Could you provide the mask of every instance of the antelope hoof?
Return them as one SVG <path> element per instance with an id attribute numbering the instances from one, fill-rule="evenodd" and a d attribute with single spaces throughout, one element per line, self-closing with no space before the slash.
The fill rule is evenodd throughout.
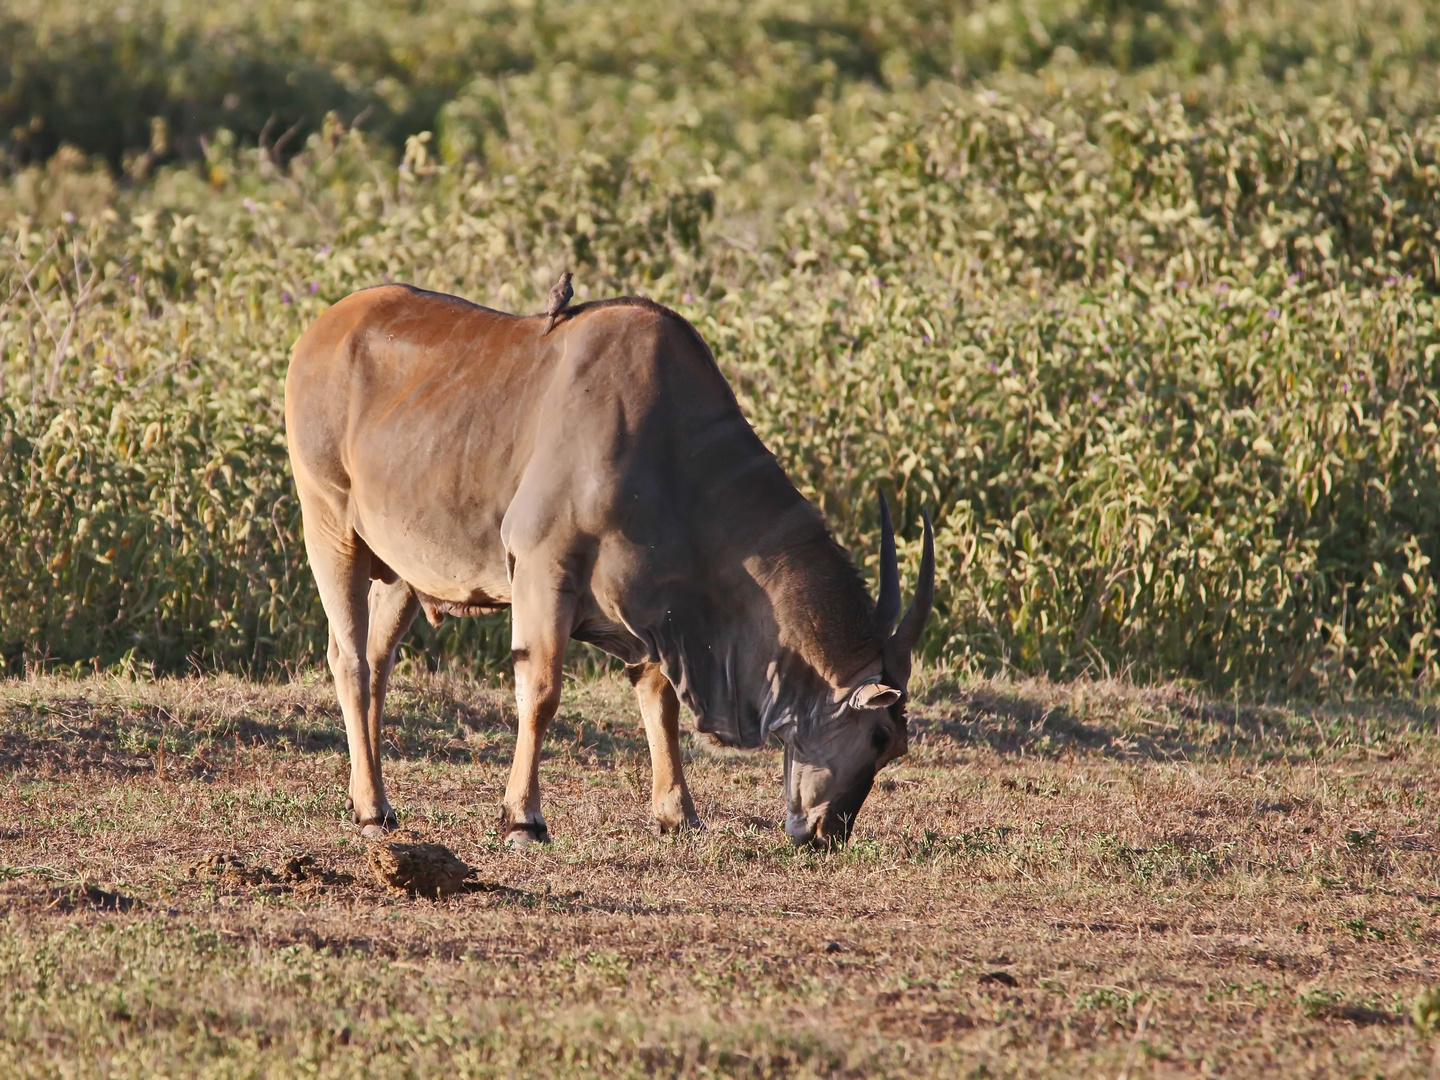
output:
<path id="1" fill-rule="evenodd" d="M 531 822 L 514 827 L 506 836 L 505 843 L 507 848 L 514 850 L 520 850 L 533 845 L 548 845 L 550 841 L 548 830 L 541 824 L 537 826 Z"/>
<path id="2" fill-rule="evenodd" d="M 693 830 L 698 831 L 704 828 L 688 791 L 677 785 L 652 800 L 651 821 L 660 836 Z"/>
<path id="3" fill-rule="evenodd" d="M 702 820 L 696 815 L 691 814 L 678 821 L 672 820 L 668 821 L 657 818 L 652 818 L 652 824 L 658 836 L 675 835 L 688 832 L 701 832 L 706 831 L 706 827 Z"/>
<path id="4" fill-rule="evenodd" d="M 531 820 L 513 820 L 507 810 L 501 810 L 500 830 L 506 847 L 512 850 L 519 850 L 535 844 L 550 844 L 550 838 L 545 821 L 539 816 Z"/>
<path id="5" fill-rule="evenodd" d="M 356 824 L 361 825 L 361 836 L 367 839 L 380 839 L 399 827 L 398 818 L 392 808 L 386 807 L 383 813 L 377 818 L 372 818 L 362 821 L 355 815 Z"/>

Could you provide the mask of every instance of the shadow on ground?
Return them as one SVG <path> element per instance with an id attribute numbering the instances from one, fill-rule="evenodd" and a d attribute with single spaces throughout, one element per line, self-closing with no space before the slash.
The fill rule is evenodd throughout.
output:
<path id="1" fill-rule="evenodd" d="M 959 744 L 984 746 L 1000 754 L 1051 757 L 1073 754 L 1166 761 L 1245 757 L 1308 760 L 1322 753 L 1348 749 L 1382 756 L 1399 752 L 1409 740 L 1438 730 L 1440 707 L 1404 699 L 1382 699 L 1321 704 L 1291 703 L 1280 705 L 1207 701 L 1194 692 L 1174 685 L 1146 688 L 1101 683 L 1060 685 L 1040 681 L 1024 684 L 937 684 L 926 691 L 909 715 L 912 739 L 947 739 Z"/>
<path id="2" fill-rule="evenodd" d="M 1419 736 L 1436 733 L 1440 707 L 1404 699 L 1280 704 L 1213 701 L 1177 683 L 1142 688 L 1116 681 L 1057 684 L 1041 680 L 941 681 L 919 692 L 910 710 L 911 737 L 918 746 L 932 740 L 987 748 L 999 754 L 1050 757 L 1079 754 L 1121 759 L 1173 761 L 1234 757 L 1304 761 L 1340 750 L 1384 757 L 1401 752 Z M 238 700 L 196 700 L 180 706 L 96 696 L 36 694 L 0 707 L 0 770 L 43 776 L 78 773 L 127 776 L 164 770 L 195 776 L 207 776 L 259 750 L 292 754 L 346 753 L 343 717 L 324 683 L 298 690 L 291 687 L 263 688 Z M 506 765 L 511 757 L 516 717 L 508 690 L 443 679 L 419 679 L 398 686 L 387 708 L 386 753 L 398 760 Z M 584 693 L 557 716 L 550 727 L 546 750 L 596 764 L 622 764 L 646 753 L 643 729 L 629 708 Z"/>
<path id="3" fill-rule="evenodd" d="M 78 696 L 56 697 L 9 704 L 0 715 L 0 770 L 45 775 L 76 772 L 120 776 L 167 770 L 181 774 L 206 775 L 255 750 L 284 753 L 344 753 L 348 747 L 339 705 L 310 702 L 247 702 L 237 707 L 201 701 L 180 708 L 151 703 L 130 704 Z M 386 718 L 386 754 L 403 760 L 438 760 L 458 762 L 508 761 L 514 728 L 513 712 L 495 695 L 476 697 L 428 687 L 422 696 L 398 695 Z M 605 740 L 594 740 L 596 746 L 604 750 Z"/>

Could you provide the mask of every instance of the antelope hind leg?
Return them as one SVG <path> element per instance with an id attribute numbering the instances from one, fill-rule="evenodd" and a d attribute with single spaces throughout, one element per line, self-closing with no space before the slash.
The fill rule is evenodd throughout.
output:
<path id="1" fill-rule="evenodd" d="M 378 754 L 372 751 L 368 728 L 371 677 L 367 646 L 369 617 L 370 555 L 362 540 L 348 528 L 337 527 L 323 507 L 306 506 L 302 500 L 307 552 L 329 625 L 328 659 L 345 722 L 351 767 L 349 793 L 354 820 L 362 826 L 366 835 L 381 835 L 394 823 L 394 814 L 385 795 Z"/>
<path id="2" fill-rule="evenodd" d="M 407 583 L 397 580 L 390 583 L 377 579 L 370 584 L 368 609 L 369 621 L 366 655 L 369 671 L 369 696 L 366 720 L 366 735 L 372 760 L 376 763 L 377 773 L 382 757 L 383 708 L 398 643 L 411 626 L 419 610 L 419 602 Z M 399 824 L 392 809 L 379 824 L 385 830 L 392 830 Z M 347 801 L 353 813 L 353 797 Z"/>

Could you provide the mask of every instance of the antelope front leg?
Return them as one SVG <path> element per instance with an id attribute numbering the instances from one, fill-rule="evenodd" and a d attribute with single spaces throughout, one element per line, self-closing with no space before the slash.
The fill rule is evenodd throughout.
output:
<path id="1" fill-rule="evenodd" d="M 679 702 L 674 690 L 658 664 L 645 664 L 626 668 L 636 691 L 652 760 L 652 816 L 661 834 L 676 832 L 686 828 L 703 828 L 684 777 L 679 746 Z"/>
<path id="2" fill-rule="evenodd" d="M 500 815 L 499 831 L 507 846 L 514 848 L 551 839 L 541 810 L 541 797 L 538 773 L 541 743 L 560 702 L 564 649 L 571 628 L 574 606 L 572 597 L 548 589 L 526 588 L 517 572 L 513 608 L 512 652 L 515 668 L 518 727 L 516 747 Z"/>

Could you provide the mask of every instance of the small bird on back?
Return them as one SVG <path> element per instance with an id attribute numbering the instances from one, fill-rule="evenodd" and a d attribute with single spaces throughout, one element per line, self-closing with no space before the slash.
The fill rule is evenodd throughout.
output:
<path id="1" fill-rule="evenodd" d="M 571 284 L 573 274 L 568 270 L 563 272 L 550 292 L 546 312 L 548 322 L 542 334 L 548 334 L 554 327 L 558 318 L 566 309 L 574 294 Z"/>

